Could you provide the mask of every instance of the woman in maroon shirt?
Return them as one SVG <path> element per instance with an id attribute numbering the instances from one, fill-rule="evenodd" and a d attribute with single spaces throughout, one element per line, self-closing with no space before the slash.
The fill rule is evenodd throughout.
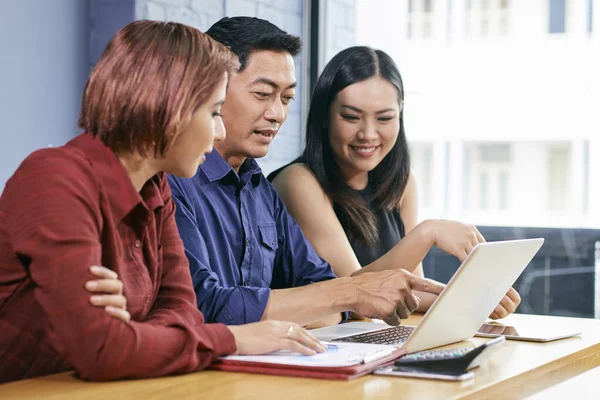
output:
<path id="1" fill-rule="evenodd" d="M 176 23 L 137 21 L 117 32 L 92 72 L 85 88 L 79 125 L 86 131 L 60 148 L 39 150 L 27 157 L 7 183 L 0 199 L 0 372 L 0 382 L 26 378 L 73 369 L 83 378 L 98 380 L 149 377 L 200 370 L 224 354 L 261 354 L 285 348 L 312 355 L 324 347 L 302 328 L 292 323 L 268 321 L 240 326 L 206 324 L 196 304 L 187 261 L 174 219 L 174 206 L 164 172 L 191 178 L 216 141 L 226 136 L 219 112 L 225 98 L 227 77 L 238 63 L 226 48 L 195 29 Z M 105 278 L 95 282 L 117 301 L 124 297 L 106 285 L 108 281 L 122 283 L 128 315 L 107 312 L 91 304 L 108 305 L 117 303 L 90 303 L 90 279 Z M 103 266 L 112 272 L 94 272 L 89 266 Z"/>

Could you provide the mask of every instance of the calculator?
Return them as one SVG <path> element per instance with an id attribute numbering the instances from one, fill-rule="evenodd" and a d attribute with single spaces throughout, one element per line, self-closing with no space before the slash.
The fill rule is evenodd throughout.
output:
<path id="1" fill-rule="evenodd" d="M 396 367 L 414 367 L 441 370 L 453 370 L 466 371 L 479 366 L 484 362 L 498 345 L 505 342 L 505 336 L 500 336 L 485 343 L 475 348 L 457 348 L 451 349 L 423 351 L 405 356 L 395 361 Z"/>

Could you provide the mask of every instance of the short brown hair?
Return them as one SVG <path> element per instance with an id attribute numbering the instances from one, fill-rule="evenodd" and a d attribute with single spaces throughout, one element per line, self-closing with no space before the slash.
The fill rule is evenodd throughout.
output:
<path id="1" fill-rule="evenodd" d="M 155 156 L 163 156 L 171 143 L 174 135 L 186 127 L 194 111 L 208 99 L 225 73 L 235 71 L 239 65 L 236 56 L 224 46 L 196 29 L 179 23 L 139 20 L 126 25 L 112 38 L 90 75 L 84 91 L 79 126 L 88 132 L 97 136 L 116 153 L 138 152 L 144 157 L 153 146 Z"/>

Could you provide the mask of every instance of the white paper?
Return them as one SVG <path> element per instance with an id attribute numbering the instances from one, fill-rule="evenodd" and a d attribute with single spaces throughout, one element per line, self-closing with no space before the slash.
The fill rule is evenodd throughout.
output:
<path id="1" fill-rule="evenodd" d="M 362 362 L 368 363 L 389 355 L 397 348 L 393 346 L 377 344 L 349 343 L 338 342 L 334 343 L 329 343 L 328 350 L 323 353 L 318 353 L 312 356 L 305 356 L 300 354 L 287 351 L 281 351 L 265 355 L 253 356 L 240 356 L 236 355 L 221 357 L 221 359 L 228 360 L 234 360 L 246 362 L 255 362 L 286 365 L 308 366 L 321 367 L 340 367 L 356 365 Z"/>

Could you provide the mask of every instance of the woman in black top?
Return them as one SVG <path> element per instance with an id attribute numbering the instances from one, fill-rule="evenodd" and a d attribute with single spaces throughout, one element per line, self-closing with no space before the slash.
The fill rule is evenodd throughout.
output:
<path id="1" fill-rule="evenodd" d="M 433 245 L 464 260 L 476 244 L 485 240 L 475 226 L 447 220 L 429 220 L 417 223 L 417 192 L 415 178 L 410 172 L 409 153 L 403 123 L 404 89 L 400 74 L 393 60 L 385 52 L 358 45 L 340 52 L 328 63 L 315 86 L 308 115 L 305 150 L 300 158 L 293 163 L 273 173 L 269 177 L 285 204 L 321 257 L 330 263 L 338 276 L 351 276 L 359 273 L 401 268 L 423 276 L 421 261 Z M 492 314 L 491 318 L 502 318 L 515 310 L 520 301 L 519 295 L 512 288 Z M 421 311 L 428 309 L 434 299 L 431 295 L 419 294 Z"/>

